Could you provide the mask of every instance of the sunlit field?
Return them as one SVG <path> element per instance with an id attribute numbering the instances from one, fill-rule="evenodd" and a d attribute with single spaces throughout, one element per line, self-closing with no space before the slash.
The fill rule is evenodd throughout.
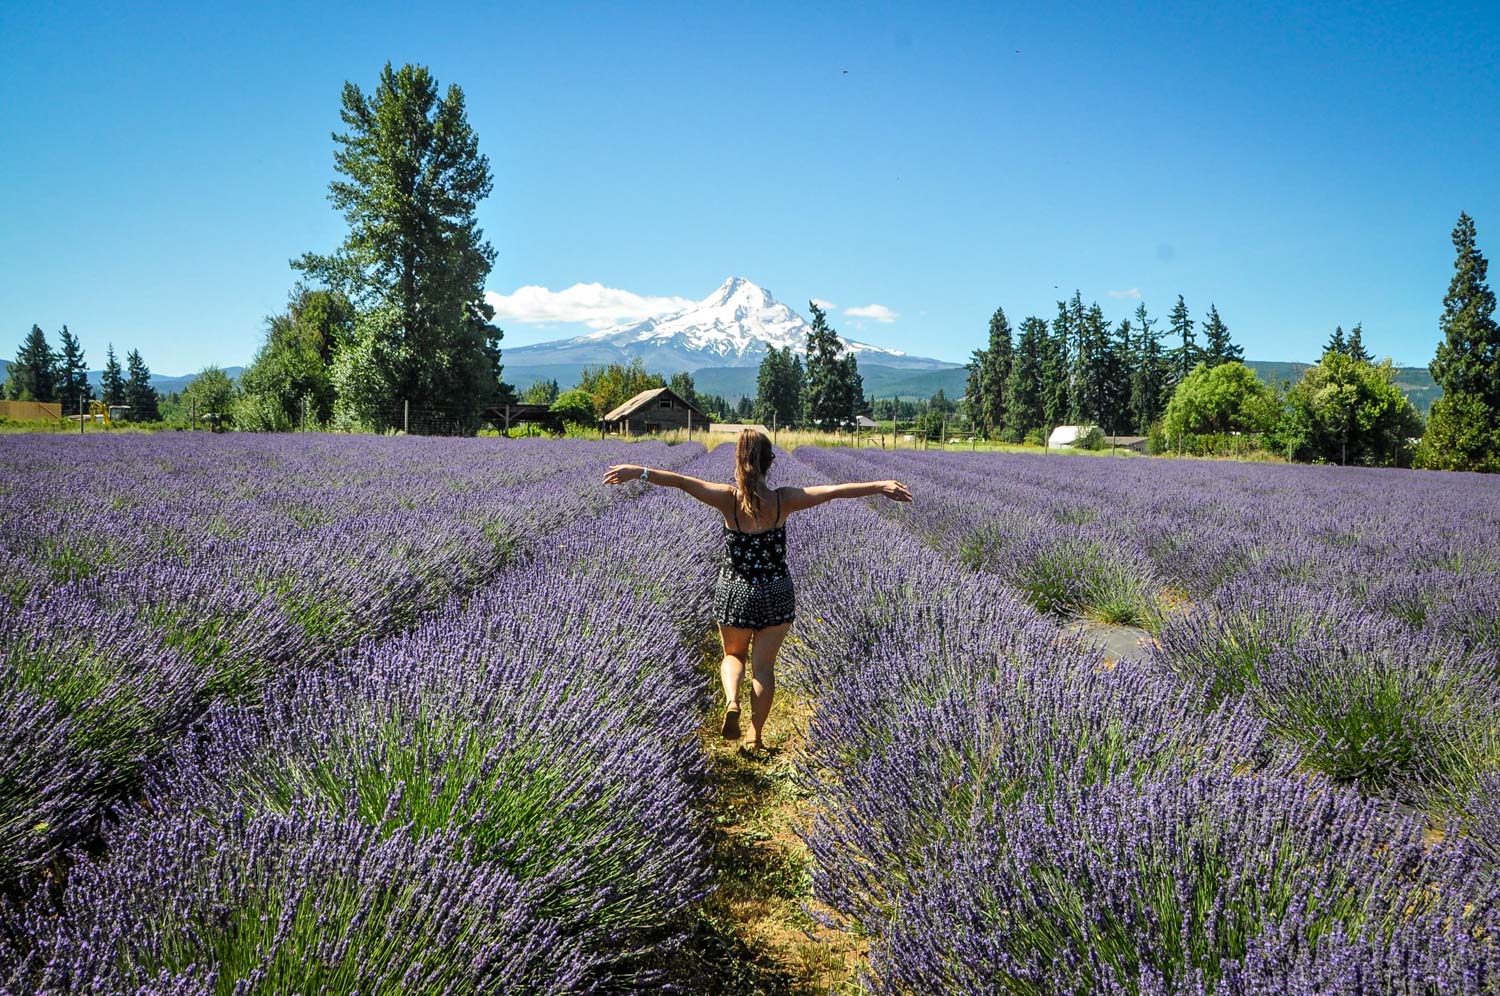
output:
<path id="1" fill-rule="evenodd" d="M 773 486 L 898 477 L 916 502 L 841 501 L 794 518 L 788 530 L 799 615 L 781 659 L 790 719 L 772 768 L 750 771 L 719 743 L 710 604 L 720 530 L 712 512 L 671 490 L 601 485 L 603 467 L 623 460 L 729 481 L 733 451 L 701 443 L 164 434 L 0 439 L 0 766 L 0 985 L 14 993 L 573 992 L 657 989 L 919 993 L 1494 992 L 1500 983 L 1500 487 L 1477 475 L 991 453 L 801 447 L 776 459 Z M 737 862 L 773 844 L 784 941 L 733 953 Z M 775 786 L 774 812 L 755 813 L 755 778 Z M 1104 652 L 1090 633 L 1127 634 L 1130 653 Z"/>

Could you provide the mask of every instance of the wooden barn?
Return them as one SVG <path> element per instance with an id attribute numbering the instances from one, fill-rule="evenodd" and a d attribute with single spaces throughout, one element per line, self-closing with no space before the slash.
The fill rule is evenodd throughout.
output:
<path id="1" fill-rule="evenodd" d="M 664 387 L 641 392 L 608 413 L 601 419 L 605 432 L 619 432 L 627 435 L 659 432 L 676 429 L 706 430 L 710 423 L 709 419 L 700 409 L 684 400 L 668 387 Z"/>

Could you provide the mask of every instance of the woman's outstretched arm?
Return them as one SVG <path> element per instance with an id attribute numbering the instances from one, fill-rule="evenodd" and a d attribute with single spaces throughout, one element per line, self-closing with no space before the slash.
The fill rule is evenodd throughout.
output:
<path id="1" fill-rule="evenodd" d="M 895 501 L 910 502 L 913 496 L 907 486 L 896 480 L 877 481 L 831 485 L 821 485 L 804 488 L 787 487 L 779 489 L 786 509 L 792 511 L 810 508 L 836 499 L 864 497 L 874 495 L 882 495 Z"/>
<path id="2" fill-rule="evenodd" d="M 609 467 L 604 476 L 604 484 L 611 485 L 640 480 L 643 469 L 647 471 L 646 483 L 679 489 L 696 499 L 715 508 L 725 515 L 731 514 L 736 494 L 729 486 L 715 482 L 710 482 L 669 471 L 635 465 L 622 464 Z"/>

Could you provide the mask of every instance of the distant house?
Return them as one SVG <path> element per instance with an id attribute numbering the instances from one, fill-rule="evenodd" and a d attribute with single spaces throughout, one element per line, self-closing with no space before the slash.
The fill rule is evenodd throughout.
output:
<path id="1" fill-rule="evenodd" d="M 668 387 L 664 387 L 641 392 L 605 415 L 602 420 L 605 431 L 627 434 L 653 433 L 675 429 L 707 429 L 711 421 L 700 409 L 684 400 Z"/>
<path id="2" fill-rule="evenodd" d="M 1128 450 L 1145 454 L 1148 447 L 1148 437 L 1140 436 L 1106 436 L 1106 442 L 1110 447 Z"/>
<path id="3" fill-rule="evenodd" d="M 864 415 L 857 415 L 855 423 L 857 429 L 863 431 L 879 429 L 881 427 L 879 423 Z"/>

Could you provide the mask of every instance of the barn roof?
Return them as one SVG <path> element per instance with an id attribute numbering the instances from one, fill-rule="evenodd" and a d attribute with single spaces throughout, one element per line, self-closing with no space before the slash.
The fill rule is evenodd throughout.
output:
<path id="1" fill-rule="evenodd" d="M 629 417 L 646 405 L 664 395 L 669 397 L 689 409 L 707 424 L 709 420 L 700 409 L 684 400 L 667 386 L 640 392 L 603 416 L 603 421 L 615 421 Z"/>

